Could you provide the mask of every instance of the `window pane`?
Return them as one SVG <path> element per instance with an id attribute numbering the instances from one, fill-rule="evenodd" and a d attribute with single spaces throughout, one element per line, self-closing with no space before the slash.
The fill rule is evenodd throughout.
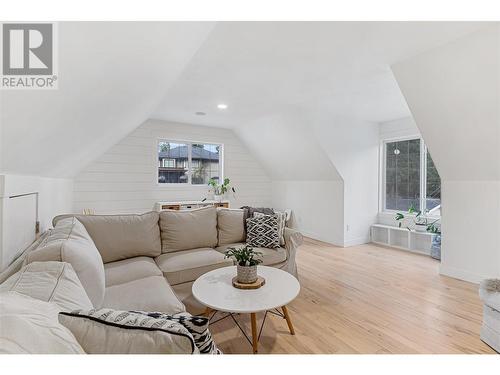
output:
<path id="1" fill-rule="evenodd" d="M 158 183 L 188 183 L 188 144 L 176 143 L 165 141 L 160 141 L 158 144 Z"/>
<path id="2" fill-rule="evenodd" d="M 385 201 L 386 209 L 407 211 L 412 204 L 418 210 L 420 210 L 420 139 L 410 140 L 386 143 L 386 164 L 385 168 L 386 174 L 386 194 Z"/>
<path id="3" fill-rule="evenodd" d="M 192 184 L 208 184 L 208 181 L 213 178 L 219 182 L 220 176 L 220 164 L 219 166 L 220 150 L 221 146 L 214 144 L 192 144 Z"/>
<path id="4" fill-rule="evenodd" d="M 427 167 L 426 176 L 426 209 L 430 211 L 435 208 L 441 204 L 441 186 L 440 177 L 436 168 L 429 152 L 427 150 L 427 162 L 426 169 Z M 439 212 L 432 212 L 438 215 L 441 213 Z"/>

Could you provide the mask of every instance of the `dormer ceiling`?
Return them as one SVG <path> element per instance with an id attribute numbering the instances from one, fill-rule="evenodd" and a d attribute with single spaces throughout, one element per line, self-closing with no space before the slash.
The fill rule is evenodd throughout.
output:
<path id="1" fill-rule="evenodd" d="M 307 149 L 318 150 L 310 125 L 335 127 L 335 118 L 349 118 L 367 123 L 383 121 L 408 116 L 410 112 L 390 69 L 391 64 L 484 27 L 484 23 L 408 22 L 240 22 L 156 22 L 152 23 L 130 22 L 99 22 L 74 23 L 59 23 L 59 89 L 50 91 L 31 90 L 3 91 L 1 99 L 1 117 L 2 127 L 0 169 L 8 173 L 71 177 L 148 118 L 232 128 L 243 138 L 264 119 L 280 118 L 280 129 L 286 129 L 288 119 L 294 122 L 294 139 L 301 139 L 300 132 L 306 135 Z M 280 131 L 281 138 L 266 141 L 287 143 L 286 132 Z M 219 103 L 227 104 L 227 109 L 216 108 Z M 318 156 L 326 166 L 330 163 L 328 159 Z M 328 172 L 328 179 L 338 177 Z M 194 112 L 206 112 L 204 117 Z"/>
<path id="2" fill-rule="evenodd" d="M 18 90 L 3 91 L 1 100 L 2 148 L 3 170 L 8 173 L 62 177 L 73 176 L 148 118 L 213 28 L 214 23 L 174 22 L 63 22 L 58 24 L 59 86 L 57 90 Z"/>

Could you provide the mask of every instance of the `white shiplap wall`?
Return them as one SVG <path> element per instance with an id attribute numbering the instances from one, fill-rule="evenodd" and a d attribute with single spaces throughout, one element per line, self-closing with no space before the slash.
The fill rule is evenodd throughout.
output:
<path id="1" fill-rule="evenodd" d="M 156 201 L 199 200 L 207 197 L 208 190 L 207 186 L 161 186 L 157 185 L 157 159 L 156 152 L 158 139 L 184 140 L 200 142 L 219 143 L 224 144 L 224 176 L 230 178 L 237 191 L 236 197 L 228 194 L 232 207 L 239 207 L 243 205 L 260 206 L 271 206 L 271 181 L 261 166 L 242 144 L 231 130 L 220 128 L 206 127 L 153 120 L 148 120 L 79 173 L 75 178 L 74 205 L 75 212 L 80 212 L 85 208 L 93 209 L 97 214 L 112 213 L 138 213 L 152 210 Z"/>

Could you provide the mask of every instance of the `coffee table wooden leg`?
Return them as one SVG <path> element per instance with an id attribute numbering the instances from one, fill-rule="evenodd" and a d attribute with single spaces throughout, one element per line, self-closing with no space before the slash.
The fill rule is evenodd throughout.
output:
<path id="1" fill-rule="evenodd" d="M 254 354 L 258 353 L 258 335 L 257 330 L 256 313 L 251 313 L 251 318 L 252 336 L 252 340 L 253 352 Z"/>
<path id="2" fill-rule="evenodd" d="M 291 321 L 290 316 L 286 307 L 287 306 L 282 306 L 282 310 L 288 326 L 289 330 L 291 334 L 291 335 L 295 335 L 294 327 L 293 326 Z"/>
<path id="3" fill-rule="evenodd" d="M 202 316 L 209 317 L 213 310 L 211 308 L 207 307 L 206 307 L 205 311 L 202 314 Z"/>

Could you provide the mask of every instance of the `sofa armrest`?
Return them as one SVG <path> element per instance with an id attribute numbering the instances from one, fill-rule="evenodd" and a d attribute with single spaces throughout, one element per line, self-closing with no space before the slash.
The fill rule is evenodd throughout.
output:
<path id="1" fill-rule="evenodd" d="M 302 234 L 298 231 L 287 227 L 285 227 L 284 234 L 285 244 L 285 248 L 287 252 L 287 271 L 297 277 L 296 257 L 296 253 L 297 249 L 303 242 L 303 238 Z"/>
<path id="2" fill-rule="evenodd" d="M 490 307 L 495 310 L 500 311 L 500 279 L 487 279 L 480 282 L 479 293 L 480 297 L 484 304 Z"/>
<path id="3" fill-rule="evenodd" d="M 298 231 L 294 229 L 286 227 L 285 226 L 284 232 L 285 246 L 288 252 L 295 250 L 303 243 L 303 238 L 302 234 Z"/>

